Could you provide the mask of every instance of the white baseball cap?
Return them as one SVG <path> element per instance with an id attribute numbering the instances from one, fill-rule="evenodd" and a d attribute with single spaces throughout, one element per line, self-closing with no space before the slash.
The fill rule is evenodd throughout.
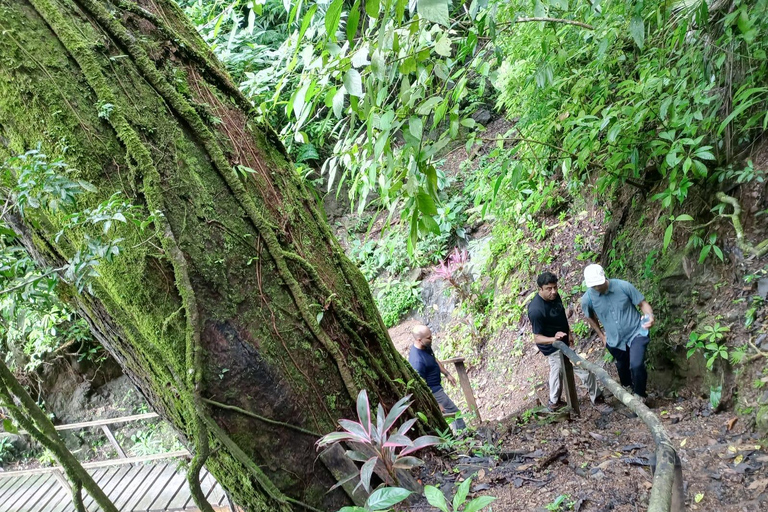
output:
<path id="1" fill-rule="evenodd" d="M 585 283 L 587 287 L 591 287 L 598 286 L 606 282 L 605 274 L 603 267 L 598 264 L 590 264 L 584 269 L 584 273 Z"/>

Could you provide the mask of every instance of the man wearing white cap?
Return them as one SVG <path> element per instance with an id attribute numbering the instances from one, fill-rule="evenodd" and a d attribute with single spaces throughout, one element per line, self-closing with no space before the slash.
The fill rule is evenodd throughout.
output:
<path id="1" fill-rule="evenodd" d="M 596 332 L 614 358 L 621 383 L 625 387 L 631 387 L 635 394 L 641 397 L 646 397 L 647 372 L 645 366 L 645 353 L 650 339 L 648 330 L 653 326 L 655 321 L 652 308 L 641 293 L 629 282 L 618 279 L 607 279 L 602 266 L 595 264 L 590 264 L 584 270 L 585 283 L 588 288 L 581 300 L 581 305 L 587 321 Z M 602 324 L 604 331 L 600 328 L 598 320 Z M 643 312 L 642 318 L 638 308 Z"/>

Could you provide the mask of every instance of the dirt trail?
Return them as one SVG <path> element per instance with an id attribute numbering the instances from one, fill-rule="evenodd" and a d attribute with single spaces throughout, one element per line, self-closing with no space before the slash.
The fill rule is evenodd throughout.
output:
<path id="1" fill-rule="evenodd" d="M 452 465 L 430 465 L 430 471 L 424 477 L 425 482 L 433 481 L 451 493 L 456 480 L 475 474 L 472 487 L 473 495 L 489 495 L 497 497 L 492 510 L 500 512 L 541 511 L 564 494 L 563 508 L 556 510 L 633 512 L 646 509 L 652 479 L 650 468 L 654 447 L 649 431 L 640 419 L 630 417 L 626 408 L 611 396 L 602 412 L 589 405 L 587 396 L 581 396 L 582 416 L 571 420 L 548 422 L 563 417 L 542 412 L 523 419 L 518 416 L 501 423 L 495 431 L 501 435 L 497 455 L 461 454 Z M 660 415 L 682 460 L 688 510 L 733 512 L 766 510 L 768 503 L 768 454 L 758 446 L 759 441 L 749 425 L 731 424 L 729 414 L 709 415 L 709 404 L 695 397 L 657 400 L 655 412 Z"/>

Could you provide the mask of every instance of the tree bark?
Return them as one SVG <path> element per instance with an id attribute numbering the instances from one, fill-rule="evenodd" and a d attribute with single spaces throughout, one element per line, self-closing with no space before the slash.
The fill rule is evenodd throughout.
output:
<path id="1" fill-rule="evenodd" d="M 338 418 L 355 416 L 354 397 L 363 388 L 387 408 L 405 393 L 405 383 L 415 379 L 415 409 L 427 413 L 432 426 L 444 427 L 444 420 L 428 389 L 395 350 L 376 309 L 365 279 L 346 257 L 273 133 L 256 125 L 246 110 L 250 107 L 172 0 L 0 0 L 0 159 L 40 146 L 47 155 L 64 158 L 76 178 L 92 182 L 99 190 L 84 197 L 81 206 L 94 206 L 118 191 L 157 216 L 150 232 L 129 224 L 119 228 L 121 255 L 112 262 L 102 262 L 91 293 L 79 295 L 72 286 L 61 285 L 61 296 L 76 303 L 98 340 L 111 352 L 156 411 L 173 424 L 195 456 L 193 470 L 203 463 L 247 511 L 302 510 L 304 505 L 329 510 L 349 502 L 341 490 L 325 494 L 335 480 L 316 458 L 312 433 L 334 431 Z M 36 209 L 25 217 L 13 214 L 7 219 L 39 265 L 58 268 L 98 233 L 81 225 L 57 240 L 63 215 Z"/>

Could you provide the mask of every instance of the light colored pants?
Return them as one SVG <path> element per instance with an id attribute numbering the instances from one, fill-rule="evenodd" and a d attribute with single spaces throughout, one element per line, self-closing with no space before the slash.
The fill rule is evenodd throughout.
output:
<path id="1" fill-rule="evenodd" d="M 443 413 L 449 415 L 459 413 L 459 409 L 445 392 L 443 389 L 437 391 L 433 391 L 434 396 Z M 458 418 L 450 424 L 454 432 L 465 429 L 466 427 L 464 420 L 462 418 Z"/>
<path id="2" fill-rule="evenodd" d="M 562 367 L 561 352 L 558 350 L 547 357 L 550 365 L 549 382 L 549 386 L 550 394 L 549 399 L 551 403 L 555 403 L 560 399 L 562 390 Z M 583 384 L 588 388 L 591 401 L 594 405 L 596 398 L 603 393 L 599 388 L 595 376 L 585 370 L 574 367 L 574 374 L 579 377 Z"/>

